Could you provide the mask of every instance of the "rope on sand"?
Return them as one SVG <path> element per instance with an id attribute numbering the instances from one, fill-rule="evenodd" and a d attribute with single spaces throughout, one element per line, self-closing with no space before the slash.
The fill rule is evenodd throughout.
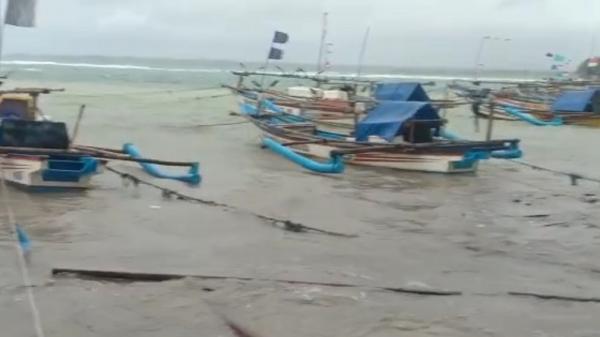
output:
<path id="1" fill-rule="evenodd" d="M 130 272 L 125 271 L 93 270 L 62 268 L 52 268 L 52 276 L 64 276 L 77 277 L 85 279 L 96 279 L 117 281 L 140 282 L 161 282 L 184 279 L 185 278 L 194 278 L 204 280 L 232 280 L 246 282 L 252 281 L 281 283 L 282 284 L 303 285 L 322 286 L 338 288 L 364 288 L 398 293 L 402 293 L 426 296 L 457 296 L 462 295 L 461 291 L 420 288 L 414 288 L 391 286 L 377 286 L 356 284 L 335 282 L 325 282 L 301 280 L 283 279 L 253 277 L 241 276 L 210 275 L 184 274 L 165 274 Z"/>
<path id="2" fill-rule="evenodd" d="M 568 177 L 570 180 L 572 186 L 578 185 L 578 181 L 587 181 L 591 182 L 600 183 L 600 179 L 591 177 L 588 177 L 581 174 L 557 170 L 544 167 L 517 160 L 509 160 L 510 162 L 527 167 L 532 168 L 530 169 L 538 170 Z"/>
<path id="3" fill-rule="evenodd" d="M 287 231 L 299 233 L 306 232 L 314 232 L 331 236 L 347 238 L 353 238 L 358 237 L 358 235 L 329 231 L 295 222 L 285 219 L 280 219 L 263 215 L 247 210 L 223 203 L 204 199 L 184 194 L 174 190 L 166 188 L 148 181 L 142 179 L 132 174 L 121 171 L 109 166 L 104 167 L 109 171 L 117 174 L 126 181 L 130 181 L 135 187 L 141 184 L 160 190 L 164 199 L 173 199 L 190 202 L 200 203 L 200 204 L 248 213 L 260 219 L 269 223 L 275 227 L 283 229 Z"/>
<path id="4" fill-rule="evenodd" d="M 243 124 L 252 123 L 249 121 L 242 121 L 238 122 L 229 122 L 210 124 L 206 124 L 194 125 L 194 127 L 209 127 L 222 126 L 226 126 Z"/>

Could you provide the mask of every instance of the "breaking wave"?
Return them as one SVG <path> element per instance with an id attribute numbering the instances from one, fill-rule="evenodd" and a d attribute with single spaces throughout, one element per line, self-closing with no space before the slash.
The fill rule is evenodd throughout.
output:
<path id="1" fill-rule="evenodd" d="M 38 66 L 61 67 L 82 68 L 105 69 L 130 70 L 147 71 L 181 72 L 217 73 L 228 71 L 223 69 L 203 68 L 173 68 L 155 67 L 138 65 L 122 64 L 105 64 L 83 63 L 72 63 L 49 61 L 40 61 L 19 60 L 1 61 L 1 63 L 5 65 L 30 66 Z"/>
<path id="2" fill-rule="evenodd" d="M 177 68 L 159 67 L 129 64 L 103 64 L 99 63 L 67 62 L 45 61 L 19 60 L 4 60 L 1 64 L 27 67 L 25 71 L 43 71 L 39 68 L 50 67 L 75 68 L 102 69 L 143 71 L 150 72 L 201 73 L 228 73 L 232 69 L 222 68 Z M 458 72 L 454 74 L 444 74 L 392 73 L 369 73 L 361 74 L 361 78 L 365 79 L 382 80 L 390 79 L 405 80 L 436 81 L 442 81 L 461 80 L 468 81 L 472 80 L 472 76 L 464 75 L 466 74 Z M 525 78 L 503 74 L 498 76 L 481 74 L 480 80 L 487 81 L 510 81 L 519 82 L 536 81 L 534 77 Z M 352 72 L 327 72 L 329 73 L 319 75 L 325 77 L 344 77 L 348 79 L 354 79 L 356 74 Z M 313 76 L 318 74 L 311 72 L 297 73 L 301 75 Z M 281 72 L 268 71 L 264 73 L 275 75 L 281 74 Z"/>

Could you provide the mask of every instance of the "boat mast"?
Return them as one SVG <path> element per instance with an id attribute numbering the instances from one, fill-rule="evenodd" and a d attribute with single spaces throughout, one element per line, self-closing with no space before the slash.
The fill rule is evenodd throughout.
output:
<path id="1" fill-rule="evenodd" d="M 322 65 L 323 59 L 323 55 L 325 51 L 325 46 L 327 35 L 327 26 L 328 12 L 324 12 L 323 14 L 322 27 L 321 37 L 318 56 L 316 71 L 318 75 L 320 73 L 323 71 Z"/>
<path id="2" fill-rule="evenodd" d="M 366 30 L 364 35 L 360 52 L 358 61 L 358 65 L 356 74 L 356 78 L 358 78 L 361 76 L 362 70 L 364 63 L 364 59 L 366 51 L 368 41 L 370 33 L 370 28 L 372 27 L 368 26 Z"/>

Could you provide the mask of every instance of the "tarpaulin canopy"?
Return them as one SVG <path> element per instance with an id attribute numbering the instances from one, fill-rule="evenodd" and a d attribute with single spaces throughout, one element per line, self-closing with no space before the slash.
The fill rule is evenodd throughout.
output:
<path id="1" fill-rule="evenodd" d="M 600 89 L 596 88 L 592 89 L 575 91 L 566 91 L 557 97 L 552 106 L 552 111 L 557 112 L 571 112 L 575 113 L 580 112 L 593 112 L 593 106 L 594 100 L 600 98 Z"/>
<path id="2" fill-rule="evenodd" d="M 380 101 L 376 107 L 368 112 L 367 116 L 358 123 L 355 136 L 358 141 L 368 141 L 369 137 L 375 135 L 385 139 L 390 142 L 397 136 L 403 134 L 407 131 L 406 124 L 407 121 L 423 121 L 422 123 L 418 123 L 419 129 L 427 133 L 426 136 L 430 138 L 431 128 L 438 128 L 441 124 L 441 120 L 436 109 L 429 103 L 421 102 Z"/>
<path id="3" fill-rule="evenodd" d="M 429 102 L 430 98 L 419 83 L 397 82 L 381 82 L 376 85 L 374 96 L 376 100 L 403 101 Z"/>
<path id="4" fill-rule="evenodd" d="M 66 124 L 61 122 L 37 121 L 3 119 L 0 125 L 0 146 L 16 147 L 39 148 L 66 149 L 69 147 L 69 139 L 67 131 Z"/>

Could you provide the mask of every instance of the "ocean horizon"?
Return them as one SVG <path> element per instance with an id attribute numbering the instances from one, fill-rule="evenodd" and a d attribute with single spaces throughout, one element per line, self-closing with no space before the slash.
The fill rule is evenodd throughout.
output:
<path id="1" fill-rule="evenodd" d="M 168 77 L 179 77 L 181 81 L 185 82 L 187 78 L 204 75 L 224 75 L 236 70 L 262 70 L 265 65 L 255 62 L 239 62 L 228 60 L 187 59 L 171 58 L 154 58 L 123 56 L 78 56 L 10 54 L 5 56 L 1 62 L 3 72 L 7 72 L 20 79 L 46 78 L 53 80 L 83 80 L 91 78 L 97 81 L 99 76 L 105 78 L 126 73 L 155 73 L 132 77 L 137 81 L 142 81 L 149 75 L 153 78 L 149 80 L 154 82 L 157 74 L 164 73 L 166 82 L 174 82 Z M 416 67 L 370 65 L 364 66 L 360 77 L 383 80 L 390 79 L 424 81 L 472 80 L 474 75 L 474 69 L 450 67 Z M 482 68 L 479 78 L 483 80 L 500 80 L 523 81 L 542 79 L 551 76 L 551 72 L 539 70 L 524 70 L 490 69 Z M 267 71 L 274 73 L 294 73 L 301 69 L 301 73 L 314 74 L 314 66 L 310 64 L 280 62 L 276 64 L 271 64 Z M 334 65 L 323 75 L 356 77 L 356 69 L 355 65 Z"/>

